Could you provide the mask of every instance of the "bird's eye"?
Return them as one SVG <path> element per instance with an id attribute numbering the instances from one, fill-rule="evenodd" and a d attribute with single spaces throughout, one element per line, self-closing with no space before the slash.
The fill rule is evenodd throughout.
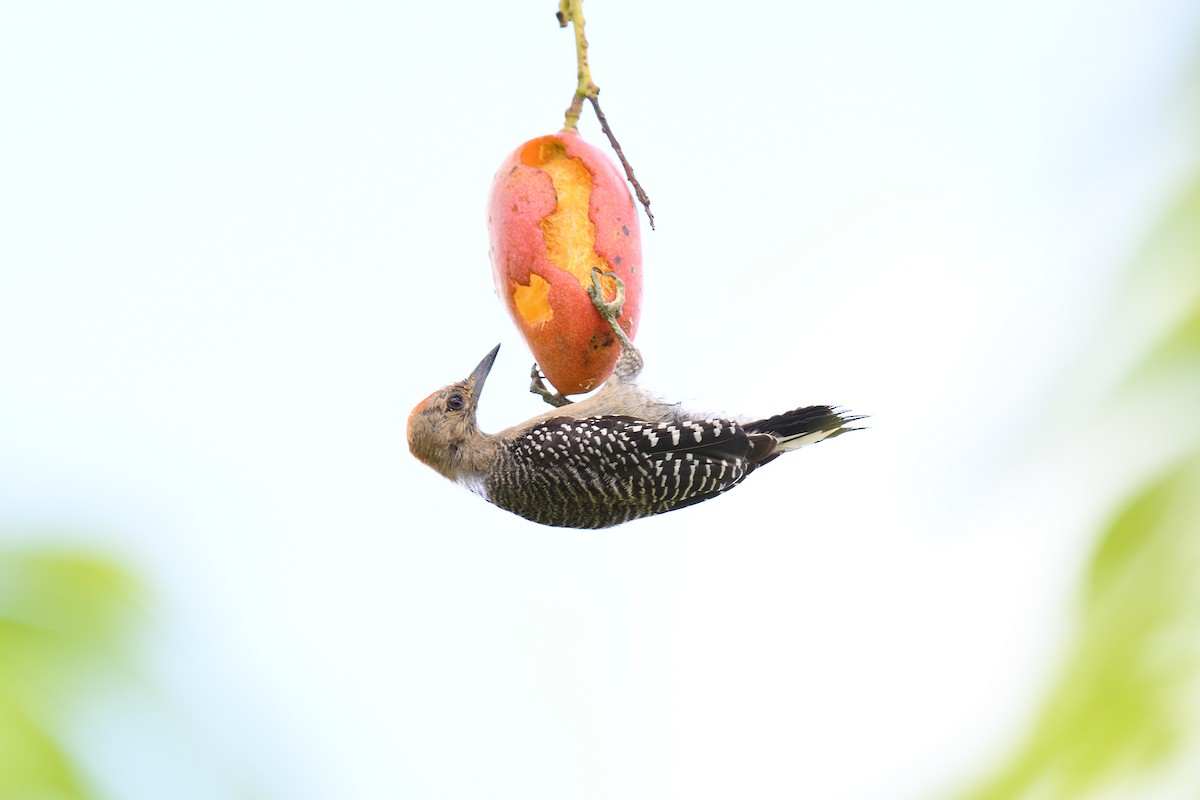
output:
<path id="1" fill-rule="evenodd" d="M 447 406 L 450 411 L 459 411 L 465 406 L 465 398 L 462 392 L 456 391 L 447 398 Z"/>

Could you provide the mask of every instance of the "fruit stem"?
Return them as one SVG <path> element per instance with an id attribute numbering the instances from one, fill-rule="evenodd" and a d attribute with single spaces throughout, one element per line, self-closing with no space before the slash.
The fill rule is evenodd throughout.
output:
<path id="1" fill-rule="evenodd" d="M 634 175 L 632 167 L 618 143 L 598 103 L 599 87 L 593 82 L 587 56 L 588 45 L 584 31 L 585 22 L 582 10 L 583 0 L 559 0 L 559 8 L 556 15 L 561 28 L 572 23 L 574 29 L 577 61 L 577 85 L 571 102 L 565 114 L 564 130 L 578 134 L 577 126 L 582 110 L 583 102 L 586 98 L 592 105 L 602 129 L 616 154 L 647 216 L 651 229 L 655 229 L 654 216 L 650 210 L 650 199 Z"/>
<path id="2" fill-rule="evenodd" d="M 592 80 L 587 54 L 588 45 L 585 34 L 585 22 L 582 10 L 582 0 L 560 0 L 557 16 L 561 28 L 573 24 L 577 62 L 577 86 L 571 102 L 566 112 L 564 126 L 566 130 L 577 132 L 577 125 L 582 109 L 582 103 L 585 98 L 597 98 L 600 89 Z"/>

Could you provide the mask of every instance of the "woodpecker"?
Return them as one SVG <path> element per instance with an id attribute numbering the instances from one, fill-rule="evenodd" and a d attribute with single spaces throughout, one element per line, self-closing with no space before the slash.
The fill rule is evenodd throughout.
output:
<path id="1" fill-rule="evenodd" d="M 638 387 L 635 380 L 643 365 L 641 355 L 615 322 L 623 298 L 620 284 L 616 301 L 605 301 L 600 290 L 598 270 L 593 270 L 592 300 L 623 346 L 611 379 L 591 397 L 550 410 L 495 434 L 484 433 L 477 425 L 477 410 L 482 388 L 500 348 L 490 351 L 468 377 L 434 392 L 412 410 L 407 423 L 408 444 L 413 455 L 445 477 L 468 488 L 499 507 L 542 525 L 573 528 L 603 528 L 689 506 L 720 495 L 742 482 L 753 470 L 792 450 L 855 430 L 850 424 L 861 418 L 828 406 L 808 406 L 748 423 L 722 417 L 687 414 L 678 404 L 665 402 Z M 532 391 L 547 394 L 536 377 Z"/>

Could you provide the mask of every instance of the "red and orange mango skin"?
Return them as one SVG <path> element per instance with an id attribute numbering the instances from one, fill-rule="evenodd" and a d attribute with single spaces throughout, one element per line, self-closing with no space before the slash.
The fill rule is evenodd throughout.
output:
<path id="1" fill-rule="evenodd" d="M 616 274 L 625 284 L 625 302 L 618 322 L 631 339 L 635 336 L 641 311 L 642 291 L 641 239 L 636 210 L 623 176 L 602 151 L 588 144 L 575 132 L 565 131 L 525 142 L 504 161 L 494 179 L 489 204 L 490 253 L 496 290 L 528 344 L 548 381 L 563 395 L 578 394 L 597 388 L 611 375 L 621 346 L 596 310 L 588 293 L 593 267 Z M 616 282 L 609 278 L 601 280 L 606 299 L 612 300 Z"/>

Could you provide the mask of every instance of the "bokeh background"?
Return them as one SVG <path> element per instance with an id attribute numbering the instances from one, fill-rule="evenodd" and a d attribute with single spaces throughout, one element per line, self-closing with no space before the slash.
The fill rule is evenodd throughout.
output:
<path id="1" fill-rule="evenodd" d="M 588 0 L 592 64 L 606 112 L 652 199 L 659 230 L 645 233 L 645 384 L 701 408 L 758 416 L 817 402 L 870 414 L 870 429 L 786 458 L 716 502 L 600 533 L 543 529 L 492 508 L 411 459 L 403 436 L 408 410 L 502 342 L 480 418 L 493 431 L 542 410 L 526 389 L 531 358 L 492 292 L 484 204 L 494 168 L 523 140 L 558 129 L 574 85 L 573 43 L 548 2 L 41 2 L 0 6 L 0 798 L 193 798 L 1186 798 L 1200 795 L 1200 5 L 1184 0 L 735 4 Z M 589 111 L 582 133 L 602 142 Z"/>

